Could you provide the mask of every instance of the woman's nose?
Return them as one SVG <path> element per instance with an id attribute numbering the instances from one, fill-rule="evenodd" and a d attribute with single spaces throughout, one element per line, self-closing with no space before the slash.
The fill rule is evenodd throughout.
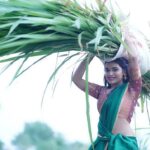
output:
<path id="1" fill-rule="evenodd" d="M 109 71 L 108 73 L 109 75 L 113 75 L 113 71 Z"/>

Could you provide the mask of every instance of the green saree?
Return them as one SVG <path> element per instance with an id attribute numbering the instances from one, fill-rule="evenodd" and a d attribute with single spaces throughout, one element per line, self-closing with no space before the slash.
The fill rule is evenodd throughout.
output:
<path id="1" fill-rule="evenodd" d="M 121 134 L 115 134 L 117 135 L 112 134 L 113 127 L 116 120 L 120 104 L 123 96 L 127 88 L 127 85 L 129 84 L 122 84 L 117 87 L 111 92 L 106 100 L 103 105 L 101 111 L 98 124 L 98 135 L 96 139 L 93 144 L 94 144 L 94 150 L 138 150 L 137 142 L 136 137 L 130 136 L 125 136 Z M 93 150 L 92 146 L 90 146 L 89 150 Z"/>

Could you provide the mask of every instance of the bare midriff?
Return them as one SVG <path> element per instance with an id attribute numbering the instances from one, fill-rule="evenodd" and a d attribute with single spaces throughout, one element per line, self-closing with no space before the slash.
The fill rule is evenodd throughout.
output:
<path id="1" fill-rule="evenodd" d="M 131 128 L 129 123 L 126 119 L 122 118 L 120 118 L 118 117 L 114 125 L 114 127 L 112 131 L 113 134 L 119 134 L 120 133 L 126 136 L 135 136 L 135 134 Z"/>

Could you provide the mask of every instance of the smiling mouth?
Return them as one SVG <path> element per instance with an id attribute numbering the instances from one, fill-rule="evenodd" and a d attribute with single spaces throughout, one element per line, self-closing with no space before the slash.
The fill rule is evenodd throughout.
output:
<path id="1" fill-rule="evenodd" d="M 111 81 L 115 79 L 115 77 L 107 77 L 107 79 Z"/>

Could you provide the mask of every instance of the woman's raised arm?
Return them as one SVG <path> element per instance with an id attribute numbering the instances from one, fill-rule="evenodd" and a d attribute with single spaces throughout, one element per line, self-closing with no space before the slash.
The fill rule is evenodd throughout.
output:
<path id="1" fill-rule="evenodd" d="M 87 59 L 88 59 L 89 64 L 92 60 L 94 56 L 92 55 L 87 55 L 84 59 L 79 65 L 75 72 L 74 73 L 72 77 L 72 81 L 81 89 L 84 90 L 85 88 L 85 80 L 83 78 L 84 72 L 85 74 Z"/>
<path id="2" fill-rule="evenodd" d="M 138 55 L 136 49 L 137 49 L 141 48 L 142 51 L 142 48 L 140 41 L 137 41 L 136 36 L 135 38 L 132 34 L 128 33 L 126 36 L 125 42 L 126 42 L 128 48 L 127 51 L 127 58 L 129 62 L 129 70 L 128 68 L 130 79 L 131 81 L 140 79 L 141 77 L 140 65 L 139 62 L 140 64 L 138 57 Z"/>
<path id="3" fill-rule="evenodd" d="M 85 84 L 86 82 L 83 78 L 84 73 L 85 73 L 87 60 L 88 58 L 88 62 L 89 64 L 92 60 L 94 56 L 90 54 L 89 55 L 88 54 L 86 58 L 85 56 L 85 59 L 80 63 L 78 67 L 74 73 L 72 77 L 72 80 L 77 86 L 79 88 L 83 91 L 85 91 L 86 84 Z M 94 98 L 98 99 L 99 95 L 99 90 L 100 92 L 101 86 L 99 85 L 94 83 L 88 82 L 88 89 L 89 95 L 93 96 Z"/>

